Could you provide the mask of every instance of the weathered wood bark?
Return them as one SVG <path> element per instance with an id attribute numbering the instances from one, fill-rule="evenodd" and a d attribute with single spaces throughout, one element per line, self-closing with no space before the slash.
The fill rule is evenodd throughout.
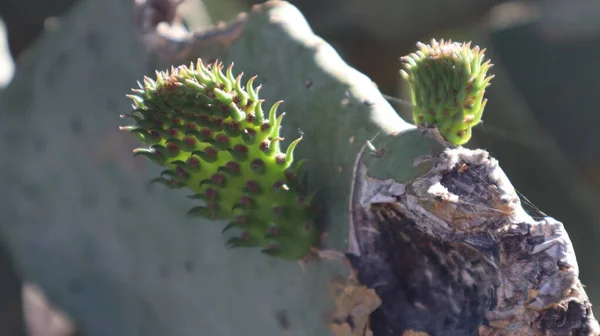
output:
<path id="1" fill-rule="evenodd" d="M 351 205 L 351 221 L 349 258 L 358 272 L 358 279 L 368 287 L 374 288 L 383 303 L 371 316 L 374 335 L 400 335 L 408 331 L 424 331 L 432 335 L 597 335 L 600 330 L 593 315 L 590 302 L 578 278 L 579 272 L 574 250 L 563 224 L 548 216 L 536 221 L 522 209 L 519 197 L 496 161 L 486 151 L 447 147 L 443 152 L 408 163 L 425 166 L 425 173 L 413 179 L 389 179 L 393 175 L 369 172 L 385 166 L 386 156 L 395 156 L 394 145 L 389 143 L 382 146 L 377 153 L 362 152 L 357 161 Z"/>

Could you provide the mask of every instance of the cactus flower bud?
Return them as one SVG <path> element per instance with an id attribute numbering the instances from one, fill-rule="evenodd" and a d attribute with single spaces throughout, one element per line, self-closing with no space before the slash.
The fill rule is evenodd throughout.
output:
<path id="1" fill-rule="evenodd" d="M 472 48 L 470 43 L 447 42 L 432 40 L 430 45 L 418 43 L 419 50 L 401 59 L 405 68 L 399 72 L 410 84 L 412 101 L 414 106 L 413 115 L 414 123 L 418 126 L 429 128 L 437 127 L 444 139 L 455 145 L 465 144 L 471 137 L 471 128 L 479 123 L 487 101 L 484 97 L 485 90 L 494 76 L 487 76 L 487 72 L 492 66 L 489 60 L 484 60 L 485 49 L 481 49 L 477 46 Z"/>

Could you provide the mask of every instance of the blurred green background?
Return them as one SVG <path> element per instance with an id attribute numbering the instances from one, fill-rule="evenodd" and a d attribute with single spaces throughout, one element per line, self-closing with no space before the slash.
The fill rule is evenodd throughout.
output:
<path id="1" fill-rule="evenodd" d="M 435 38 L 472 41 L 485 49 L 495 65 L 492 71 L 496 76 L 488 94 L 489 102 L 483 118 L 485 122 L 475 129 L 474 140 L 468 146 L 486 149 L 497 159 L 518 190 L 529 200 L 523 202 L 533 216 L 541 216 L 538 209 L 564 223 L 574 245 L 579 262 L 581 278 L 593 303 L 600 302 L 600 267 L 597 262 L 598 250 L 596 244 L 600 242 L 600 133 L 596 128 L 600 123 L 600 61 L 600 0 L 549 0 L 527 1 L 471 0 L 295 0 L 290 2 L 301 10 L 317 34 L 333 45 L 348 63 L 371 78 L 386 95 L 407 99 L 407 90 L 399 75 L 399 57 L 415 50 L 415 43 Z M 1 0 L 0 86 L 6 87 L 17 73 L 13 64 L 41 36 L 60 24 L 60 18 L 80 1 L 102 1 L 98 0 Z M 21 282 L 4 249 L 0 246 L 0 328 L 2 335 L 23 335 L 21 311 Z M 198 29 L 232 19 L 239 13 L 262 1 L 242 0 L 186 0 L 180 9 L 191 29 Z M 411 109 L 404 104 L 397 103 L 398 114 L 408 118 Z M 2 141 L 10 141 L 9 135 L 2 135 Z"/>

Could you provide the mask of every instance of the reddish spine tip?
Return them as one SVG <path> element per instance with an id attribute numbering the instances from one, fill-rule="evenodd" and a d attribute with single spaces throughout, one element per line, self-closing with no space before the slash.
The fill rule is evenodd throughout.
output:
<path id="1" fill-rule="evenodd" d="M 246 187 L 249 191 L 253 193 L 258 192 L 260 186 L 258 182 L 254 180 L 251 180 L 246 183 Z"/>
<path id="2" fill-rule="evenodd" d="M 246 206 L 249 206 L 253 204 L 253 199 L 249 196 L 245 195 L 240 197 L 240 203 Z"/>
<path id="3" fill-rule="evenodd" d="M 182 178 L 186 177 L 187 173 L 186 172 L 182 167 L 178 166 L 177 166 L 175 170 L 178 176 L 182 177 Z"/>
<path id="4" fill-rule="evenodd" d="M 259 148 L 260 150 L 266 153 L 267 151 L 268 153 L 270 142 L 267 140 L 260 142 Z"/>
<path id="5" fill-rule="evenodd" d="M 220 102 L 219 101 L 218 106 L 219 110 L 221 111 L 222 115 L 227 116 L 229 115 L 229 106 L 224 104 Z"/>
<path id="6" fill-rule="evenodd" d="M 294 181 L 296 180 L 296 176 L 293 171 L 292 171 L 288 169 L 284 173 L 285 176 L 288 181 Z"/>
<path id="7" fill-rule="evenodd" d="M 206 147 L 204 150 L 204 151 L 209 157 L 214 158 L 217 156 L 218 151 L 213 147 Z"/>
<path id="8" fill-rule="evenodd" d="M 227 135 L 223 134 L 218 134 L 215 139 L 216 141 L 217 142 L 223 144 L 227 144 L 229 140 L 229 137 Z"/>
<path id="9" fill-rule="evenodd" d="M 246 223 L 247 221 L 247 220 L 246 216 L 242 215 L 239 215 L 236 217 L 236 221 L 239 223 Z"/>
<path id="10" fill-rule="evenodd" d="M 280 164 L 284 164 L 286 162 L 286 158 L 285 154 L 281 153 L 280 153 L 276 155 L 275 160 L 276 158 L 276 163 L 282 165 Z"/>
<path id="11" fill-rule="evenodd" d="M 261 171 L 265 166 L 264 162 L 260 159 L 254 159 L 250 164 L 250 168 L 254 171 Z"/>
<path id="12" fill-rule="evenodd" d="M 212 121 L 213 125 L 220 128 L 221 126 L 222 128 L 223 120 L 224 119 L 216 117 L 212 119 Z"/>
<path id="13" fill-rule="evenodd" d="M 216 190 L 212 188 L 209 188 L 205 190 L 205 196 L 206 196 L 210 199 L 215 199 L 217 194 L 217 192 Z"/>
<path id="14" fill-rule="evenodd" d="M 223 184 L 225 180 L 225 176 L 223 174 L 217 173 L 219 174 L 214 174 L 211 178 L 217 185 L 221 185 Z"/>
<path id="15" fill-rule="evenodd" d="M 209 117 L 207 115 L 201 114 L 202 115 L 198 115 L 197 118 L 203 123 L 208 123 L 209 121 Z"/>
<path id="16" fill-rule="evenodd" d="M 250 238 L 250 236 L 248 232 L 245 231 L 241 233 L 241 237 L 243 240 L 248 241 Z"/>
<path id="17" fill-rule="evenodd" d="M 246 153 L 248 152 L 248 148 L 244 145 L 240 144 L 238 144 L 233 147 L 233 151 L 239 153 Z"/>
<path id="18" fill-rule="evenodd" d="M 193 157 L 189 157 L 186 162 L 191 166 L 194 168 L 198 168 L 200 163 L 200 162 L 197 158 Z"/>
<path id="19" fill-rule="evenodd" d="M 263 123 L 260 127 L 261 132 L 267 132 L 271 130 L 271 126 L 268 122 L 264 122 L 266 123 Z"/>
<path id="20" fill-rule="evenodd" d="M 187 146 L 191 147 L 196 145 L 196 140 L 195 138 L 190 136 L 187 136 L 183 138 L 183 141 Z"/>
<path id="21" fill-rule="evenodd" d="M 205 139 L 210 138 L 213 136 L 213 131 L 207 128 L 204 128 L 200 130 L 200 132 Z"/>
<path id="22" fill-rule="evenodd" d="M 239 122 L 235 121 L 232 121 L 226 124 L 226 125 L 230 130 L 235 131 L 239 131 L 241 127 L 241 124 Z"/>
<path id="23" fill-rule="evenodd" d="M 168 143 L 166 146 L 167 150 L 171 153 L 176 153 L 180 150 L 178 145 L 174 143 Z"/>
<path id="24" fill-rule="evenodd" d="M 231 170 L 231 172 L 236 173 L 238 173 L 240 170 L 240 165 L 237 163 L 233 161 L 231 161 L 226 164 L 227 168 Z"/>

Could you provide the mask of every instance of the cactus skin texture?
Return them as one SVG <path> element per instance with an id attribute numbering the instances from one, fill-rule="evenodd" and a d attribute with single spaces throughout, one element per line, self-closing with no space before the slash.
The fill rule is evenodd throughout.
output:
<path id="1" fill-rule="evenodd" d="M 223 232 L 235 227 L 241 231 L 240 237 L 231 237 L 227 242 L 228 247 L 262 247 L 263 253 L 289 260 L 297 260 L 307 256 L 319 237 L 311 205 L 312 196 L 305 196 L 304 184 L 298 175 L 302 162 L 294 162 L 293 150 L 302 138 L 294 140 L 283 154 L 280 150 L 279 128 L 284 114 L 276 115 L 280 101 L 272 105 L 266 117 L 262 108 L 263 100 L 258 97 L 259 88 L 252 87 L 256 76 L 249 79 L 244 89 L 241 82 L 242 74 L 234 78 L 231 65 L 223 72 L 223 64 L 216 62 L 206 67 L 199 58 L 196 65 L 172 67 L 170 72 L 156 72 L 156 80 L 146 77 L 138 89 L 133 89 L 134 94 L 127 96 L 133 100 L 134 111 L 127 116 L 135 120 L 135 125 L 120 128 L 135 134 L 148 148 L 134 149 L 135 155 L 144 155 L 157 164 L 167 168 L 154 181 L 163 183 L 172 188 L 189 188 L 195 193 L 189 197 L 206 203 L 190 210 L 187 216 L 231 220 Z"/>
<path id="2" fill-rule="evenodd" d="M 407 56 L 401 58 L 404 68 L 400 72 L 410 85 L 412 101 L 414 106 L 413 115 L 413 120 L 416 125 L 428 128 L 437 127 L 443 138 L 454 145 L 464 145 L 471 137 L 471 128 L 479 123 L 487 101 L 484 97 L 485 91 L 494 76 L 487 76 L 488 70 L 493 66 L 489 60 L 484 61 L 485 49 L 481 49 L 477 46 L 471 48 L 470 43 L 448 42 L 432 40 L 430 45 L 416 43 L 420 50 Z"/>

